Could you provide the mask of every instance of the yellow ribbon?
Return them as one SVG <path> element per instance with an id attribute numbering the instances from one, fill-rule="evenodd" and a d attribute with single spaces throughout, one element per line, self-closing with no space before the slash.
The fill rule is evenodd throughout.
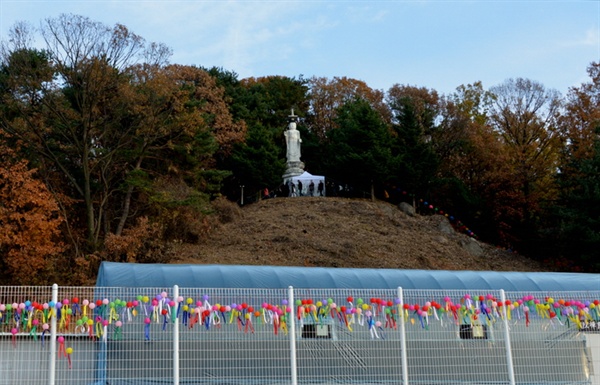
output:
<path id="1" fill-rule="evenodd" d="M 96 335 L 97 337 L 101 337 L 103 334 L 103 326 L 101 322 L 96 322 Z"/>
<path id="2" fill-rule="evenodd" d="M 119 317 L 114 307 L 112 307 L 110 308 L 109 317 L 109 324 L 111 324 L 113 320 L 116 321 L 120 318 Z"/>

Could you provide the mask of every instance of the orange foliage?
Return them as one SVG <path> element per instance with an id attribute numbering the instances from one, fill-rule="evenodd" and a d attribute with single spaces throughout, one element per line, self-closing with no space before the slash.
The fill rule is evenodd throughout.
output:
<path id="1" fill-rule="evenodd" d="M 560 105 L 560 98 L 557 91 L 545 88 L 542 84 L 526 79 L 507 79 L 503 84 L 492 88 L 495 97 L 491 110 L 490 121 L 492 126 L 499 134 L 503 143 L 517 188 L 514 195 L 523 197 L 522 208 L 525 222 L 532 221 L 538 215 L 541 202 L 548 201 L 554 198 L 557 192 L 554 176 L 558 163 L 561 140 L 556 125 L 556 120 Z"/>
<path id="2" fill-rule="evenodd" d="M 124 230 L 123 235 L 107 234 L 105 241 L 105 245 L 107 254 L 112 257 L 110 260 L 121 262 L 135 262 L 138 254 L 143 246 L 145 240 L 147 239 L 156 232 L 156 228 L 150 225 L 147 217 L 138 218 L 138 225 L 132 228 Z"/>
<path id="3" fill-rule="evenodd" d="M 346 103 L 356 98 L 360 98 L 366 100 L 380 115 L 385 122 L 389 122 L 391 118 L 390 112 L 384 101 L 384 93 L 380 90 L 372 89 L 363 81 L 345 77 L 335 77 L 331 80 L 324 77 L 314 77 L 309 80 L 311 101 L 311 109 L 312 114 L 310 124 L 311 129 L 318 137 L 322 139 L 326 138 L 329 131 L 337 127 L 335 120 L 337 116 L 337 109 Z"/>
<path id="4" fill-rule="evenodd" d="M 216 81 L 205 71 L 196 67 L 180 65 L 170 65 L 165 69 L 170 78 L 184 84 L 193 85 L 193 98 L 202 101 L 199 109 L 203 116 L 207 125 L 209 125 L 219 146 L 219 151 L 226 154 L 230 153 L 234 144 L 244 140 L 246 132 L 246 125 L 242 122 L 234 122 L 225 100 L 224 90 L 216 85 Z"/>
<path id="5" fill-rule="evenodd" d="M 273 79 L 286 79 L 286 77 L 279 75 L 269 75 L 271 76 L 257 77 L 251 77 L 245 78 L 240 80 L 240 83 L 243 87 L 248 88 L 258 84 L 267 84 Z"/>
<path id="6" fill-rule="evenodd" d="M 425 132 L 430 126 L 439 112 L 440 106 L 440 98 L 436 90 L 419 87 L 395 84 L 387 91 L 387 99 L 388 103 L 397 114 L 403 112 L 397 108 L 401 103 L 402 99 L 408 99 L 412 102 L 415 116 L 422 131 Z M 429 118 L 432 121 L 424 121 Z"/>
<path id="7" fill-rule="evenodd" d="M 59 207 L 52 195 L 41 181 L 35 178 L 35 170 L 28 170 L 26 160 L 15 161 L 13 157 L 14 152 L 4 146 L 0 145 L 0 199 L 0 243 L 1 263 L 10 283 L 19 284 L 32 284 L 44 282 L 39 274 L 48 267 L 49 258 L 63 251 L 64 247 L 57 239 L 60 235 L 59 228 L 63 220 L 59 213 Z"/>
<path id="8" fill-rule="evenodd" d="M 461 180 L 469 191 L 484 202 L 481 207 L 496 225 L 497 242 L 505 246 L 515 245 L 516 241 L 514 225 L 523 221 L 526 202 L 519 180 L 515 176 L 515 172 L 511 158 L 512 154 L 509 147 L 502 140 L 501 136 L 489 123 L 487 112 L 492 99 L 490 94 L 483 90 L 482 84 L 478 82 L 472 85 L 462 86 L 457 89 L 457 93 L 441 102 L 443 120 L 438 131 L 434 132 L 433 143 L 443 160 L 440 169 L 443 175 L 451 175 Z M 435 101 L 430 98 L 429 103 Z M 420 98 L 426 102 L 426 98 Z"/>
<path id="9" fill-rule="evenodd" d="M 124 230 L 122 235 L 118 235 L 110 233 L 106 236 L 104 244 L 105 248 L 102 259 L 112 261 L 138 263 L 167 263 L 171 258 L 170 251 L 166 244 L 161 240 L 161 236 L 162 230 L 158 224 L 154 223 L 150 223 L 147 217 L 139 217 L 136 226 Z"/>
<path id="10" fill-rule="evenodd" d="M 589 66 L 588 71 L 591 81 L 583 84 L 579 87 L 575 87 L 571 88 L 568 95 L 564 113 L 559 120 L 560 127 L 567 141 L 567 155 L 575 159 L 587 159 L 592 157 L 594 148 L 593 144 L 597 135 L 595 130 L 600 124 L 600 63 L 593 63 Z"/>

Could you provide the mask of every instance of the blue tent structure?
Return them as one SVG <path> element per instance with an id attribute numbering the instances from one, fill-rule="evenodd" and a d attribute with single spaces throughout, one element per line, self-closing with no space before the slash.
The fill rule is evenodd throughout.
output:
<path id="1" fill-rule="evenodd" d="M 572 296 L 593 294 L 594 299 L 600 292 L 600 274 L 539 272 L 454 271 L 230 265 L 183 264 L 142 264 L 103 262 L 99 271 L 95 291 L 98 298 L 112 297 L 113 292 L 132 294 L 151 288 L 167 288 L 178 285 L 186 295 L 197 298 L 200 293 L 217 293 L 224 302 L 230 290 L 232 301 L 247 289 L 266 295 L 269 291 L 281 293 L 291 286 L 301 299 L 303 294 L 316 295 L 323 292 L 315 289 L 349 289 L 357 293 L 370 293 L 380 290 L 389 292 L 400 287 L 415 298 L 404 298 L 408 303 L 421 301 L 429 290 L 440 296 L 451 290 L 525 292 L 553 292 Z M 507 383 L 509 359 L 504 359 L 509 335 L 501 322 L 488 325 L 483 339 L 461 337 L 462 324 L 432 322 L 425 331 L 408 323 L 409 331 L 404 338 L 407 361 L 400 366 L 399 334 L 390 332 L 386 338 L 374 341 L 368 330 L 357 325 L 351 333 L 335 321 L 321 325 L 327 332 L 323 339 L 311 338 L 309 331 L 316 328 L 307 320 L 297 325 L 296 336 L 298 375 L 315 383 L 347 383 L 364 384 L 399 383 L 402 367 L 408 368 L 411 380 L 421 384 L 476 384 Z M 237 328 L 226 326 L 232 333 L 183 327 L 179 335 L 182 355 L 181 368 L 187 383 L 225 384 L 244 383 L 277 384 L 288 383 L 289 339 L 263 332 L 257 339 L 244 333 L 233 334 Z M 547 327 L 548 319 L 536 319 L 537 324 L 510 323 L 512 357 L 510 365 L 516 369 L 516 383 L 524 385 L 535 383 L 558 384 L 597 384 L 590 381 L 594 357 L 600 353 L 591 351 L 588 347 L 595 335 L 583 333 L 575 328 Z M 117 384 L 170 384 L 169 365 L 160 368 L 157 363 L 168 362 L 171 352 L 169 335 L 154 329 L 152 342 L 141 340 L 142 334 L 133 332 L 125 339 L 108 339 L 97 345 L 94 385 Z M 460 368 L 463 363 L 476 363 L 477 370 L 457 370 L 454 377 L 449 377 L 446 368 Z M 137 317 L 127 330 L 141 329 L 141 317 Z M 137 370 L 132 371 L 129 364 L 135 358 Z M 394 365 L 381 365 L 394 359 Z M 351 364 L 350 359 L 362 364 Z"/>
<path id="2" fill-rule="evenodd" d="M 484 290 L 527 291 L 600 291 L 600 274 L 539 272 L 456 271 L 432 270 L 370 269 L 271 266 L 223 265 L 181 264 L 143 264 L 103 262 L 100 267 L 96 287 L 169 287 L 176 285 L 183 287 L 246 288 L 286 288 L 290 286 L 297 288 L 344 288 L 393 289 L 400 287 L 405 289 Z"/>

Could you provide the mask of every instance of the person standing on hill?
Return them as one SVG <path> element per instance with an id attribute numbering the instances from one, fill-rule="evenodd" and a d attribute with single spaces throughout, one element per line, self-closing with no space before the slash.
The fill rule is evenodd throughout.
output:
<path id="1" fill-rule="evenodd" d="M 302 192 L 303 188 L 302 183 L 299 179 L 298 182 L 298 196 L 302 196 L 303 194 L 303 190 Z"/>
<path id="2" fill-rule="evenodd" d="M 278 193 L 277 196 L 286 197 L 290 196 L 289 185 L 288 183 L 283 183 L 283 185 L 282 183 L 278 189 Z"/>
<path id="3" fill-rule="evenodd" d="M 320 180 L 318 186 L 318 192 L 319 196 L 323 196 L 324 185 L 322 180 Z"/>
<path id="4" fill-rule="evenodd" d="M 309 194 L 310 196 L 314 196 L 314 194 L 315 186 L 314 181 L 311 180 L 310 184 L 309 185 Z"/>

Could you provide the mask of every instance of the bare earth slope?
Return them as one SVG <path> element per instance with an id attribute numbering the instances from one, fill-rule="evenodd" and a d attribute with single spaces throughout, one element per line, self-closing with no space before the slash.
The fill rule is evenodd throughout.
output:
<path id="1" fill-rule="evenodd" d="M 180 263 L 339 267 L 457 270 L 536 271 L 547 271 L 540 263 L 482 243 L 483 255 L 476 256 L 466 250 L 462 245 L 472 241 L 468 236 L 454 232 L 443 232 L 439 224 L 448 220 L 440 215 L 410 217 L 388 202 L 336 198 L 303 197 L 298 198 L 275 198 L 244 206 L 231 222 L 221 225 L 205 243 L 180 249 Z"/>

